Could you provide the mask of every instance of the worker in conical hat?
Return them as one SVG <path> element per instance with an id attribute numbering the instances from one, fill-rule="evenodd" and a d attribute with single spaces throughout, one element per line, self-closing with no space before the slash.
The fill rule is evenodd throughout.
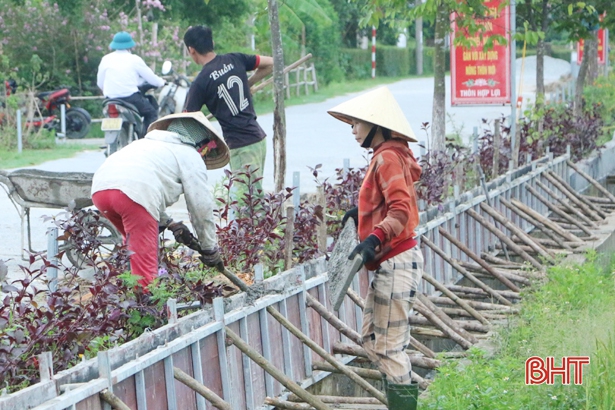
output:
<path id="1" fill-rule="evenodd" d="M 168 229 L 173 232 L 176 241 L 187 245 L 199 252 L 201 261 L 208 266 L 223 270 L 223 262 L 218 249 L 214 213 L 215 200 L 208 182 L 207 170 L 222 168 L 230 161 L 229 148 L 201 111 L 197 112 L 172 114 L 159 119 L 150 125 L 149 131 L 144 138 L 134 142 L 108 157 L 94 175 L 92 183 L 92 199 L 95 206 L 121 233 L 127 247 L 131 252 L 130 258 L 131 272 L 139 278 L 139 284 L 145 289 L 158 274 L 158 237 L 160 230 Z M 192 234 L 187 226 L 180 222 L 173 221 L 166 213 L 166 208 L 177 202 L 182 194 L 185 198 L 188 212 L 197 237 Z"/>
<path id="2" fill-rule="evenodd" d="M 381 87 L 345 102 L 327 111 L 334 117 L 351 125 L 355 140 L 364 148 L 373 150 L 373 154 L 359 193 L 358 207 L 346 212 L 343 222 L 352 217 L 357 223 L 360 242 L 349 256 L 351 260 L 360 254 L 366 267 L 376 273 L 368 291 L 364 313 L 362 333 L 363 345 L 370 359 L 384 375 L 389 410 L 415 410 L 417 405 L 418 385 L 411 381 L 411 366 L 409 358 L 405 351 L 410 342 L 409 316 L 422 275 L 423 267 L 423 257 L 415 238 L 415 230 L 419 222 L 418 206 L 414 186 L 421 174 L 421 169 L 407 143 L 418 141 L 397 102 L 387 87 Z"/>

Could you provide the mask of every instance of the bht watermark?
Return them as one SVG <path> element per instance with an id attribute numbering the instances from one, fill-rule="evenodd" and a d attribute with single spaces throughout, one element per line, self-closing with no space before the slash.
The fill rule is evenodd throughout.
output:
<path id="1" fill-rule="evenodd" d="M 525 363 L 525 385 L 537 385 L 545 383 L 553 386 L 555 375 L 561 375 L 563 385 L 569 385 L 571 380 L 571 366 L 574 376 L 574 385 L 581 385 L 583 381 L 583 366 L 590 363 L 590 356 L 576 356 L 562 357 L 561 366 L 556 366 L 554 357 L 546 357 L 546 361 L 536 355 L 527 359 Z"/>

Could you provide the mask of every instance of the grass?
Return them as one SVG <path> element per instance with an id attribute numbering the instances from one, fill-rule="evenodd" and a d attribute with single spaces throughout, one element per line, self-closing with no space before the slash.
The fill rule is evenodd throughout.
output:
<path id="1" fill-rule="evenodd" d="M 12 150 L 0 150 L 0 169 L 11 169 L 37 165 L 47 161 L 71 157 L 80 152 L 90 149 L 97 149 L 97 146 L 75 143 L 58 144 L 55 148 L 33 149 L 25 149 L 19 154 L 16 149 Z"/>
<path id="2" fill-rule="evenodd" d="M 448 361 L 441 368 L 420 407 L 432 409 L 580 409 L 615 410 L 615 279 L 613 262 L 604 269 L 595 254 L 588 254 L 588 262 L 582 265 L 562 265 L 550 269 L 548 282 L 539 289 L 524 296 L 519 317 L 502 329 L 494 340 L 498 349 L 492 357 L 484 351 L 472 348 L 468 358 L 461 361 Z M 554 385 L 525 386 L 525 360 L 532 356 L 546 357 L 553 356 L 556 364 L 561 364 L 562 356 L 590 356 L 591 364 L 584 367 L 583 385 L 562 385 L 560 376 L 556 376 Z"/>

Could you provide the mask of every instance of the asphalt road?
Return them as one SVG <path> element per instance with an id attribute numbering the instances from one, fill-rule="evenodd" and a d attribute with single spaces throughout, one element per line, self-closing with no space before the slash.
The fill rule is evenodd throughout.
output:
<path id="1" fill-rule="evenodd" d="M 330 99 L 324 102 L 290 107 L 286 109 L 287 133 L 287 161 L 286 186 L 293 186 L 293 172 L 300 172 L 300 192 L 314 191 L 316 183 L 308 167 L 323 164 L 319 174 L 323 177 L 335 177 L 335 169 L 343 166 L 344 160 L 348 159 L 351 167 L 360 167 L 367 163 L 366 151 L 357 145 L 351 133 L 350 127 L 327 114 L 326 110 L 359 94 L 355 93 Z M 402 107 L 421 144 L 427 136 L 421 129 L 421 123 L 431 122 L 433 78 L 405 79 L 388 86 Z M 489 121 L 510 114 L 510 108 L 504 106 L 450 107 L 450 79 L 447 78 L 447 133 L 457 133 L 468 143 L 474 127 L 483 127 L 483 118 Z M 11 276 L 18 275 L 21 249 L 19 215 L 5 193 L 0 193 L 0 259 L 9 260 Z M 105 158 L 102 149 L 95 149 L 81 153 L 72 158 L 51 161 L 35 167 L 49 171 L 68 171 L 95 172 Z M 46 230 L 50 224 L 42 222 L 41 216 L 58 214 L 59 210 L 34 208 L 31 212 L 33 246 L 35 250 L 44 250 L 46 246 Z M 259 116 L 258 121 L 268 134 L 268 148 L 263 185 L 266 190 L 273 190 L 273 149 L 272 140 L 273 114 Z M 546 64 L 546 82 L 553 85 L 570 72 L 570 64 L 562 60 L 547 59 Z M 535 86 L 533 80 L 535 69 L 531 59 L 527 59 L 523 71 L 523 84 L 521 89 L 525 103 L 533 98 Z M 171 215 L 177 220 L 188 220 L 185 204 L 181 201 L 170 209 Z M 224 175 L 222 169 L 209 172 L 212 186 L 221 181 Z M 420 150 L 418 144 L 411 144 L 411 148 L 420 156 Z M 518 77 L 521 73 L 521 62 L 517 61 Z M 93 141 L 95 146 L 102 145 L 102 141 Z"/>

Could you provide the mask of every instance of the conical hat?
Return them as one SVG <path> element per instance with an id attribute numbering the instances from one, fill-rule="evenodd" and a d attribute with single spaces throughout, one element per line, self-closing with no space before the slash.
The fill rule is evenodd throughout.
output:
<path id="1" fill-rule="evenodd" d="M 198 111 L 196 112 L 187 112 L 171 114 L 161 118 L 152 123 L 148 128 L 148 132 L 154 130 L 167 130 L 171 122 L 176 119 L 182 119 L 186 118 L 193 119 L 200 123 L 203 127 L 203 131 L 209 139 L 215 142 L 216 147 L 210 150 L 203 159 L 208 169 L 211 170 L 221 168 L 228 164 L 230 160 L 230 151 L 225 141 L 216 131 L 202 112 Z"/>
<path id="2" fill-rule="evenodd" d="M 391 130 L 393 137 L 400 138 L 410 142 L 417 142 L 417 139 L 412 129 L 395 98 L 387 87 L 382 87 L 360 95 L 335 107 L 327 112 L 339 120 L 352 124 L 352 118 L 374 124 Z"/>

